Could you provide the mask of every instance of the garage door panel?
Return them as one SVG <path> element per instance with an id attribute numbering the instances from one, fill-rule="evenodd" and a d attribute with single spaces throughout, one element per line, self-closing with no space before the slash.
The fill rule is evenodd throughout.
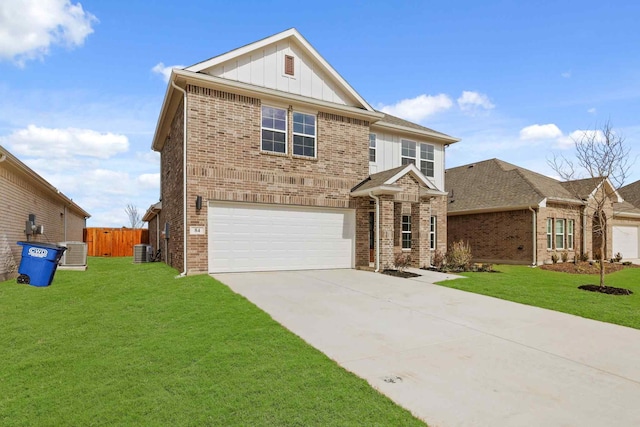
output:
<path id="1" fill-rule="evenodd" d="M 335 268 L 353 268 L 354 253 L 355 213 L 349 209 L 331 209 L 309 208 L 275 205 L 257 205 L 245 203 L 214 203 L 209 206 L 209 272 L 285 270 Z"/>
<path id="2" fill-rule="evenodd" d="M 637 226 L 613 226 L 613 254 L 621 253 L 624 258 L 639 258 L 639 250 L 640 242 L 638 228 Z"/>

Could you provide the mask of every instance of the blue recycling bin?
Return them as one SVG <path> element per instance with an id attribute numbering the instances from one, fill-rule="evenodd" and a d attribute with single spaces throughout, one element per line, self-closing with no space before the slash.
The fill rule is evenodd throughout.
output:
<path id="1" fill-rule="evenodd" d="M 18 283 L 28 284 L 38 287 L 45 287 L 50 285 L 52 281 L 58 265 L 58 263 L 66 248 L 52 244 L 35 242 L 17 242 L 17 244 L 23 247 L 21 261 L 18 270 L 19 275 L 17 279 Z"/>

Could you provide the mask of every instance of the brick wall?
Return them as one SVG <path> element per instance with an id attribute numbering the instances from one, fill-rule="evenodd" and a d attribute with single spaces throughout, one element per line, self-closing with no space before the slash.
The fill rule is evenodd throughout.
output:
<path id="1" fill-rule="evenodd" d="M 267 154 L 260 151 L 261 137 L 261 100 L 254 98 L 188 85 L 188 99 L 187 208 L 188 226 L 207 226 L 207 208 L 210 201 L 239 201 L 324 207 L 355 208 L 355 201 L 349 197 L 351 188 L 368 175 L 368 146 L 369 122 L 322 112 L 317 113 L 317 159 L 298 158 L 292 155 L 292 116 L 295 106 L 288 109 L 289 120 L 288 155 Z M 169 252 L 173 258 L 170 265 L 182 269 L 182 234 L 179 243 L 177 225 L 181 224 L 182 196 L 181 171 L 181 121 L 182 107 L 180 107 L 172 125 L 170 140 L 163 150 L 163 205 L 162 216 L 172 216 L 160 220 L 172 223 Z M 190 273 L 204 272 L 208 271 L 207 234 L 188 236 L 188 269 Z M 195 207 L 196 195 L 203 198 L 202 210 L 197 211 Z M 165 168 L 172 166 L 173 177 L 166 176 Z"/>
<path id="2" fill-rule="evenodd" d="M 447 222 L 448 246 L 457 241 L 462 240 L 470 244 L 474 261 L 479 262 L 511 263 L 528 264 L 533 261 L 532 224 L 532 213 L 527 210 L 449 216 Z"/>
<path id="3" fill-rule="evenodd" d="M 160 227 L 164 231 L 164 224 L 169 223 L 169 235 L 167 240 L 163 235 L 163 248 L 165 262 L 178 270 L 183 272 L 183 168 L 183 103 L 181 102 L 177 109 L 172 121 L 168 138 L 162 151 L 161 162 L 161 179 L 162 209 L 159 219 Z"/>
<path id="4" fill-rule="evenodd" d="M 0 163 L 0 234 L 0 281 L 17 276 L 15 268 L 20 264 L 22 247 L 16 244 L 17 241 L 26 241 L 25 226 L 29 214 L 36 214 L 36 225 L 44 225 L 44 235 L 32 235 L 32 241 L 56 243 L 64 241 L 82 241 L 85 220 L 82 214 L 70 208 L 65 209 L 65 203 L 50 191 L 39 184 L 7 160 Z"/>

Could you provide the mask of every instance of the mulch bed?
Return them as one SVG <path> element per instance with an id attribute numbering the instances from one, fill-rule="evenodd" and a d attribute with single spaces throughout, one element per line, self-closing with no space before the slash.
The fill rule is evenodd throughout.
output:
<path id="1" fill-rule="evenodd" d="M 574 263 L 572 262 L 565 262 L 567 263 L 562 263 L 542 265 L 539 268 L 552 271 L 569 273 L 572 274 L 599 274 L 600 270 L 599 265 L 595 263 L 583 262 Z M 605 270 L 605 274 L 607 274 L 621 270 L 625 268 L 636 268 L 640 267 L 634 264 L 626 266 L 621 264 L 604 262 Z"/>
<path id="2" fill-rule="evenodd" d="M 601 287 L 599 285 L 590 284 L 578 286 L 578 288 L 584 290 L 594 292 L 598 292 L 607 294 L 612 295 L 631 295 L 633 292 L 630 290 L 626 289 L 607 286 Z"/>
<path id="3" fill-rule="evenodd" d="M 393 269 L 386 269 L 381 272 L 385 274 L 392 276 L 406 278 L 418 277 L 421 275 L 419 274 L 418 274 L 406 271 L 401 271 Z"/>

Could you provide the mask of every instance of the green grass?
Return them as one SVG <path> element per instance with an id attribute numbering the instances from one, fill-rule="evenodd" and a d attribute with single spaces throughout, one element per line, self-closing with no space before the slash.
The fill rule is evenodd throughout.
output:
<path id="1" fill-rule="evenodd" d="M 13 280 L 0 284 L 0 426 L 116 425 L 321 426 L 367 425 L 394 426 L 425 425 L 404 410 L 272 320 L 268 315 L 209 276 L 197 276 L 175 279 L 176 272 L 160 263 L 134 265 L 129 258 L 90 258 L 87 272 L 58 271 L 51 287 L 43 288 L 19 285 Z"/>
<path id="2" fill-rule="evenodd" d="M 640 268 L 628 268 L 618 272 L 605 275 L 605 283 L 609 286 L 630 289 L 635 293 L 628 296 L 617 296 L 585 291 L 576 288 L 581 284 L 599 284 L 599 275 L 577 275 L 555 272 L 524 266 L 501 265 L 493 267 L 501 273 L 462 273 L 469 278 L 439 282 L 440 285 L 530 305 L 559 311 L 593 319 L 640 329 Z"/>

